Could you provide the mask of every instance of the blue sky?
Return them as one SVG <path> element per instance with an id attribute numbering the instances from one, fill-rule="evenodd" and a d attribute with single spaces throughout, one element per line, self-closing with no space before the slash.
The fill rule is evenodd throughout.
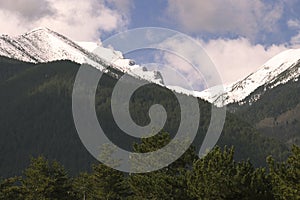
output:
<path id="1" fill-rule="evenodd" d="M 184 33 L 192 37 L 202 45 L 215 64 L 225 82 L 231 82 L 243 77 L 254 71 L 273 56 L 287 49 L 300 47 L 300 1 L 294 0 L 175 0 L 92 0 L 0 0 L 0 33 L 12 35 L 18 35 L 40 26 L 47 27 L 77 41 L 91 41 L 104 40 L 114 34 L 128 29 L 152 26 L 168 28 Z M 164 56 L 167 62 L 175 65 L 172 58 Z"/>
<path id="2" fill-rule="evenodd" d="M 151 26 L 163 27 L 173 29 L 184 33 L 200 41 L 206 49 L 218 67 L 221 74 L 224 78 L 224 82 L 231 82 L 249 74 L 255 70 L 273 56 L 289 48 L 298 48 L 300 40 L 300 1 L 292 0 L 255 0 L 251 1 L 245 0 L 236 1 L 228 0 L 215 0 L 207 1 L 189 0 L 185 1 L 175 0 L 160 0 L 156 1 L 134 0 L 129 13 L 129 20 L 128 29 Z M 102 35 L 103 40 L 112 33 Z M 137 58 L 141 58 L 140 54 Z"/>
<path id="3" fill-rule="evenodd" d="M 222 38 L 234 39 L 240 37 L 245 37 L 250 39 L 253 44 L 262 44 L 266 46 L 274 44 L 284 44 L 289 45 L 292 38 L 298 34 L 300 26 L 300 1 L 290 0 L 291 1 L 277 0 L 273 1 L 269 0 L 260 1 L 268 8 L 262 10 L 262 15 L 255 19 L 259 21 L 263 19 L 258 18 L 260 17 L 264 17 L 278 7 L 276 12 L 279 16 L 272 23 L 266 22 L 259 24 L 257 32 L 250 37 L 251 31 L 249 29 L 249 33 L 233 29 L 224 31 L 216 29 L 211 31 L 203 30 L 191 30 L 185 27 L 180 21 L 185 21 L 177 18 L 177 13 L 169 11 L 168 10 L 172 1 L 162 0 L 153 1 L 141 0 L 134 0 L 130 13 L 130 22 L 127 28 L 134 28 L 148 26 L 156 26 L 169 28 L 177 30 L 197 38 L 201 38 L 206 41 L 211 39 Z M 219 11 L 228 12 L 228 8 L 226 1 L 211 1 L 216 2 Z M 250 15 L 247 17 L 246 15 L 244 23 L 239 24 L 236 26 L 247 26 L 247 20 L 252 21 L 254 16 Z M 209 24 L 216 23 L 217 15 L 206 18 Z M 192 13 L 193 17 L 198 19 L 197 12 L 201 12 L 207 8 L 204 7 L 197 9 Z M 299 25 L 296 25 L 299 27 L 289 27 L 288 22 L 292 20 Z M 227 25 L 233 22 L 229 22 L 230 18 L 224 20 L 224 24 L 221 26 L 229 26 Z M 178 6 L 185 4 L 185 1 L 173 1 Z M 269 27 L 264 27 L 264 25 L 270 23 L 273 29 L 269 31 Z M 243 14 L 242 12 L 231 16 L 238 18 Z M 202 23 L 195 22 L 192 26 L 202 26 Z M 201 4 L 200 1 L 194 0 L 194 5 Z M 246 3 L 245 6 L 254 6 L 256 4 Z M 243 5 L 241 5 L 241 10 L 243 11 Z M 256 9 L 255 7 L 251 9 Z"/>

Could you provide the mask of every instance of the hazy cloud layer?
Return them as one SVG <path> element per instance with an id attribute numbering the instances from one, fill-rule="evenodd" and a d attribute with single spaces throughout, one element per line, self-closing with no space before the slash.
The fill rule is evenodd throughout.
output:
<path id="1" fill-rule="evenodd" d="M 259 44 L 255 45 L 251 44 L 249 40 L 245 38 L 239 38 L 234 40 L 230 40 L 222 39 L 212 40 L 206 43 L 205 42 L 201 42 L 204 48 L 216 66 L 222 78 L 224 83 L 230 83 L 235 81 L 248 75 L 256 70 L 261 66 L 268 60 L 277 54 L 287 49 L 284 45 L 274 45 L 267 48 Z"/>
<path id="2" fill-rule="evenodd" d="M 51 6 L 49 1 L 47 0 L 17 0 L 11 1 L 13 0 L 1 0 L 0 2 L 0 6 L 1 10 L 7 10 L 19 15 L 21 17 L 30 20 L 32 20 L 47 16 L 47 15 L 51 15 L 55 12 Z"/>
<path id="3" fill-rule="evenodd" d="M 287 21 L 287 23 L 288 27 L 292 30 L 297 31 L 296 35 L 295 35 L 291 38 L 290 43 L 294 48 L 299 48 L 300 46 L 300 21 L 297 19 L 291 19 Z"/>
<path id="4" fill-rule="evenodd" d="M 300 29 L 300 21 L 297 19 L 291 19 L 287 21 L 287 24 L 290 29 Z"/>
<path id="5" fill-rule="evenodd" d="M 122 0 L 122 8 L 115 6 L 115 0 L 34 0 L 17 0 L 17 2 L 8 0 L 2 0 L 0 4 L 0 18 L 5 20 L 0 20 L 0 32 L 15 35 L 23 33 L 37 27 L 44 26 L 59 32 L 75 40 L 98 40 L 102 31 L 111 31 L 121 29 L 127 26 L 129 22 L 129 18 L 128 17 L 131 5 L 130 0 Z M 107 6 L 108 3 L 112 6 Z"/>
<path id="6" fill-rule="evenodd" d="M 287 49 L 284 45 L 274 45 L 267 48 L 259 44 L 253 45 L 247 38 L 240 38 L 232 40 L 221 39 L 211 40 L 207 42 L 196 40 L 203 48 L 214 64 L 224 84 L 225 83 L 230 83 L 242 78 L 257 70 L 260 67 L 269 59 L 281 52 Z M 203 89 L 202 86 L 205 86 L 205 82 L 200 82 L 214 77 L 205 76 L 202 78 L 196 75 L 194 70 L 189 63 L 183 61 L 175 55 L 165 53 L 159 56 L 159 61 L 174 67 L 190 81 L 195 88 L 199 89 Z M 174 51 L 183 50 L 191 53 L 197 55 L 196 49 L 191 49 L 189 45 L 183 44 L 182 41 L 174 40 L 168 40 L 168 46 L 172 48 Z M 209 70 L 202 66 L 200 70 Z"/>
<path id="7" fill-rule="evenodd" d="M 249 38 L 254 39 L 257 33 L 262 30 L 267 31 L 272 31 L 276 28 L 276 24 L 281 17 L 283 12 L 283 3 L 278 3 L 273 5 L 269 4 L 265 4 L 262 0 L 240 0 L 236 1 L 232 0 L 211 0 L 207 1 L 189 0 L 182 1 L 180 0 L 169 0 L 167 11 L 170 17 L 175 19 L 186 31 L 198 33 L 203 32 L 222 34 L 227 33 L 232 33 L 248 37 Z"/>
<path id="8" fill-rule="evenodd" d="M 293 36 L 291 39 L 290 43 L 292 44 L 293 48 L 300 48 L 300 31 L 298 31 L 297 35 Z"/>

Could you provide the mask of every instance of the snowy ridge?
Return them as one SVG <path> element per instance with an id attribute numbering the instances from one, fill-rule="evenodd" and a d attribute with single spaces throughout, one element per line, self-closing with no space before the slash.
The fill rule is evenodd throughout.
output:
<path id="1" fill-rule="evenodd" d="M 164 86 L 163 80 L 163 78 L 159 71 L 150 71 L 145 67 L 137 64 L 132 60 L 124 58 L 122 52 L 109 48 L 103 47 L 100 42 L 96 43 L 92 42 L 75 42 L 58 33 L 46 28 L 38 28 L 17 37 L 11 37 L 7 35 L 0 36 L 0 56 L 3 56 L 27 62 L 40 63 L 49 62 L 59 60 L 70 60 L 80 64 L 87 63 L 105 72 L 110 72 L 106 67 L 114 68 L 138 78 L 144 79 L 151 82 Z M 222 106 L 236 102 L 242 104 L 244 99 L 251 95 L 251 101 L 255 101 L 260 98 L 261 94 L 251 94 L 258 88 L 262 86 L 269 89 L 278 85 L 283 84 L 292 79 L 297 80 L 300 74 L 299 64 L 300 62 L 300 49 L 292 49 L 283 52 L 272 58 L 257 70 L 246 77 L 231 84 L 220 86 L 216 86 L 200 92 L 184 89 L 178 86 L 165 86 L 170 89 L 179 93 L 190 95 L 204 99 L 218 106 Z"/>
<path id="2" fill-rule="evenodd" d="M 228 85 L 224 85 L 224 93 L 217 89 L 219 87 L 210 88 L 206 90 L 199 93 L 200 97 L 218 106 L 221 106 L 236 102 L 240 102 L 250 95 L 254 91 L 261 86 L 267 85 L 271 87 L 274 87 L 280 84 L 283 84 L 290 80 L 299 76 L 300 72 L 298 68 L 297 69 L 293 68 L 299 63 L 300 59 L 300 49 L 291 49 L 283 52 L 279 54 L 272 58 L 268 61 L 255 72 L 240 80 Z M 261 96 L 257 94 L 254 100 L 256 100 Z"/>
<path id="3" fill-rule="evenodd" d="M 134 76 L 140 78 L 156 83 L 163 84 L 161 77 L 157 76 L 158 72 L 145 70 L 142 66 L 136 65 L 133 61 L 124 58 L 121 52 L 115 51 L 112 49 L 102 47 L 100 44 L 89 42 L 78 42 L 76 43 L 62 35 L 46 28 L 38 28 L 17 37 L 12 37 L 5 35 L 0 36 L 0 56 L 3 56 L 27 62 L 40 63 L 49 62 L 59 60 L 69 60 L 80 64 L 87 63 L 105 72 L 108 71 L 102 66 L 109 66 Z"/>
<path id="4" fill-rule="evenodd" d="M 130 75 L 144 79 L 157 84 L 163 85 L 163 79 L 159 72 L 157 71 L 148 71 L 147 68 L 136 64 L 133 60 L 124 58 L 122 52 L 100 46 L 101 45 L 96 43 L 90 42 L 77 42 L 77 44 L 91 51 L 96 55 L 102 58 L 110 66 Z"/>
<path id="5" fill-rule="evenodd" d="M 80 63 L 84 62 L 84 57 L 89 54 L 80 47 L 69 40 L 58 34 L 57 34 L 50 30 L 45 28 L 39 28 L 20 36 L 14 37 L 4 36 L 0 37 L 0 54 L 5 56 L 24 61 L 37 63 L 40 62 L 50 62 L 50 61 L 67 59 L 75 62 Z"/>

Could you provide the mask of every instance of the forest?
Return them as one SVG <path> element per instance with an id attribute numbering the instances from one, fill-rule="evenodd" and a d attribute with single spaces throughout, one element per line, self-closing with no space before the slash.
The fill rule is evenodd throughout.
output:
<path id="1" fill-rule="evenodd" d="M 182 157 L 172 164 L 160 170 L 144 174 L 126 174 L 107 167 L 91 156 L 82 144 L 75 128 L 72 113 L 72 100 L 71 96 L 74 80 L 80 65 L 69 61 L 58 61 L 41 64 L 31 64 L 0 57 L 0 131 L 0 199 L 180 199 L 300 199 L 299 192 L 299 178 L 300 174 L 299 147 L 287 145 L 279 139 L 267 137 L 239 113 L 227 113 L 226 119 L 222 133 L 216 147 L 203 158 L 198 158 L 197 154 L 210 120 L 210 112 L 212 105 L 202 99 L 197 99 L 201 113 L 198 132 L 192 146 Z M 178 103 L 171 92 L 167 89 L 154 84 L 150 84 L 136 91 L 130 101 L 130 111 L 133 119 L 137 124 L 142 126 L 149 123 L 148 111 L 150 106 L 158 103 L 164 106 L 167 112 L 167 121 L 162 131 L 155 136 L 145 139 L 138 139 L 125 134 L 116 126 L 110 108 L 110 99 L 114 86 L 118 80 L 113 76 L 108 74 L 101 77 L 95 98 L 96 102 L 95 108 L 97 113 L 98 120 L 109 139 L 124 149 L 136 152 L 146 152 L 153 151 L 165 145 L 174 138 L 180 119 Z"/>
<path id="2" fill-rule="evenodd" d="M 76 176 L 70 176 L 67 171 L 61 164 L 56 161 L 50 161 L 42 157 L 32 158 L 30 163 L 21 176 L 12 177 L 0 180 L 0 199 L 26 199 L 30 200 L 35 199 L 55 200 L 82 199 L 105 200 L 109 199 L 113 200 L 124 199 L 183 199 L 187 200 L 206 199 L 300 199 L 300 148 L 293 145 L 291 154 L 285 161 L 281 162 L 276 161 L 272 156 L 267 157 L 267 167 L 254 167 L 249 160 L 241 161 L 237 162 L 233 159 L 234 155 L 234 147 L 216 147 L 204 157 L 200 159 L 196 156 L 192 147 L 181 157 L 175 162 L 169 166 L 153 172 L 142 174 L 126 174 L 108 167 L 100 163 L 93 165 L 90 173 L 84 172 Z M 136 144 L 134 148 L 136 152 L 148 151 L 159 147 L 155 144 L 165 144 L 170 138 L 168 133 L 161 133 L 154 138 L 148 139 L 144 139 L 141 144 Z"/>

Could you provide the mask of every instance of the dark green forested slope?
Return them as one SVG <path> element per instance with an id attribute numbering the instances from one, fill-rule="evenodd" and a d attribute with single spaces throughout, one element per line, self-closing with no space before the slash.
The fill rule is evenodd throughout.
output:
<path id="1" fill-rule="evenodd" d="M 72 120 L 71 101 L 71 87 L 73 79 L 78 67 L 76 64 L 62 61 L 54 63 L 42 65 L 36 65 L 11 78 L 0 85 L 1 102 L 0 115 L 1 121 L 0 128 L 1 132 L 0 149 L 0 153 L 1 161 L 0 165 L 2 177 L 11 174 L 20 173 L 28 163 L 30 156 L 44 155 L 51 159 L 56 159 L 60 161 L 73 172 L 80 170 L 85 170 L 89 168 L 91 162 L 95 162 L 82 145 L 78 137 Z"/>
<path id="2" fill-rule="evenodd" d="M 271 89 L 264 90 L 262 87 L 257 89 L 254 93 L 259 93 L 264 92 L 260 99 L 250 105 L 246 104 L 239 106 L 235 104 L 229 106 L 230 110 L 233 110 L 236 115 L 240 118 L 252 124 L 263 134 L 276 139 L 282 141 L 288 145 L 296 144 L 299 145 L 300 143 L 300 88 L 300 82 L 292 80 L 284 84 L 279 85 Z"/>
<path id="3" fill-rule="evenodd" d="M 31 67 L 35 65 L 31 63 L 26 63 L 8 58 L 0 56 L 0 61 L 1 65 L 0 72 L 0 81 L 1 83 L 6 80 Z"/>
<path id="4" fill-rule="evenodd" d="M 16 63 L 12 71 L 8 70 L 9 66 L 7 60 L 1 60 L 0 64 L 3 80 L 0 84 L 0 161 L 0 175 L 5 177 L 18 174 L 28 165 L 30 156 L 43 155 L 50 159 L 59 160 L 72 174 L 91 169 L 90 164 L 96 162 L 81 143 L 74 126 L 71 107 L 71 96 L 74 78 L 80 65 L 67 61 L 58 61 L 50 63 L 32 65 L 25 63 Z M 255 165 L 263 165 L 267 155 L 273 154 L 277 159 L 285 156 L 286 147 L 279 142 L 260 135 L 251 125 L 240 120 L 232 114 L 228 114 L 223 132 L 218 146 L 235 145 L 237 160 L 250 158 Z M 150 84 L 137 92 L 132 98 L 131 107 L 131 114 L 138 124 L 143 125 L 149 123 L 148 112 L 149 106 L 158 103 L 163 104 L 168 112 L 168 120 L 164 128 L 173 137 L 178 127 L 179 113 L 177 102 L 171 92 L 154 84 Z M 106 74 L 100 81 L 101 88 L 99 87 L 96 97 L 96 107 L 97 113 L 101 113 L 98 117 L 100 123 L 110 139 L 118 144 L 122 141 L 122 148 L 128 149 L 132 148 L 132 143 L 139 141 L 124 134 L 115 126 L 110 109 L 110 96 L 116 80 Z M 209 123 L 211 105 L 199 99 L 201 114 L 200 128 L 194 144 L 197 150 Z"/>

